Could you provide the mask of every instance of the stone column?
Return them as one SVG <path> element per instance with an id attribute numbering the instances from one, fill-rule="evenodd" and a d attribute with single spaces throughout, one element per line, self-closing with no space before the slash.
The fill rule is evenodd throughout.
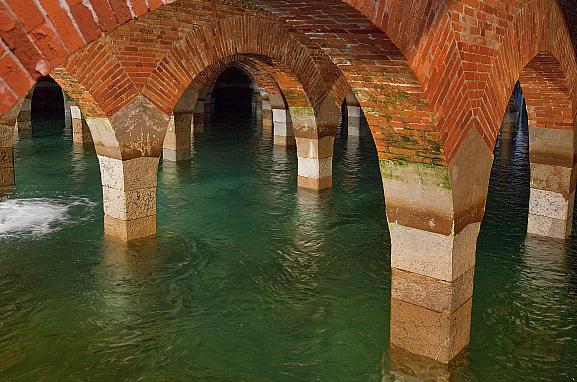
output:
<path id="1" fill-rule="evenodd" d="M 0 187 L 10 187 L 15 185 L 15 178 L 14 163 L 13 150 L 16 128 L 18 114 L 21 108 L 22 100 L 8 113 L 0 117 Z"/>
<path id="2" fill-rule="evenodd" d="M 19 135 L 24 136 L 28 136 L 32 135 L 32 109 L 31 111 L 32 103 L 32 97 L 33 91 L 32 89 L 22 103 L 17 119 L 16 126 L 17 131 Z"/>
<path id="3" fill-rule="evenodd" d="M 171 117 L 166 134 L 163 149 L 163 159 L 167 161 L 177 162 L 178 161 L 186 161 L 191 159 L 192 149 L 191 131 L 193 122 L 193 114 L 189 113 L 184 114 L 175 114 Z"/>
<path id="4" fill-rule="evenodd" d="M 152 157 L 142 157 L 124 161 L 99 155 L 98 157 L 100 165 L 105 216 L 104 225 L 106 234 L 126 241 L 152 236 L 156 234 L 156 198 L 157 172 L 159 159 Z"/>
<path id="5" fill-rule="evenodd" d="M 357 137 L 363 135 L 362 126 L 361 119 L 362 121 L 362 112 L 360 106 L 347 106 L 347 124 L 348 136 L 352 136 Z"/>
<path id="6" fill-rule="evenodd" d="M 380 161 L 391 240 L 392 290 L 390 332 L 391 344 L 442 363 L 448 363 L 466 348 L 469 342 L 476 245 L 477 237 L 483 215 L 490 172 L 493 156 L 474 128 L 449 166 L 416 163 L 387 160 Z"/>
<path id="7" fill-rule="evenodd" d="M 128 104 L 108 118 L 104 117 L 87 117 L 86 119 L 92 134 L 100 165 L 104 210 L 104 226 L 106 235 L 126 241 L 152 236 L 156 233 L 156 192 L 158 163 L 163 147 L 163 140 L 171 117 L 159 109 L 143 95 L 135 98 Z"/>
<path id="8" fill-rule="evenodd" d="M 571 234 L 575 193 L 575 165 L 573 155 L 573 131 L 543 128 L 531 128 L 529 130 L 529 150 L 531 173 L 531 182 L 528 223 L 528 233 L 552 238 L 565 239 Z"/>
<path id="9" fill-rule="evenodd" d="M 298 187 L 305 189 L 318 191 L 332 187 L 332 170 L 333 154 L 334 136 L 326 136 L 319 138 L 314 138 L 296 137 L 298 164 Z"/>
<path id="10" fill-rule="evenodd" d="M 9 187 L 15 185 L 14 159 L 13 154 L 13 148 L 14 126 L 4 125 L 2 121 L 0 121 L 0 188 L 5 187 Z"/>
<path id="11" fill-rule="evenodd" d="M 92 136 L 88 125 L 82 117 L 80 108 L 74 105 L 70 107 L 70 112 L 72 120 L 73 143 L 82 144 L 92 144 L 93 142 Z"/>
<path id="12" fill-rule="evenodd" d="M 200 134 L 204 133 L 205 121 L 207 117 L 206 111 L 207 107 L 206 108 L 205 100 L 199 99 L 196 104 L 195 109 L 193 120 L 193 134 Z"/>
<path id="13" fill-rule="evenodd" d="M 279 109 L 273 108 L 272 111 L 273 118 L 274 140 L 274 144 L 280 146 L 295 146 L 295 140 L 292 123 L 291 119 L 290 114 L 287 110 L 283 109 Z"/>
<path id="14" fill-rule="evenodd" d="M 273 128 L 273 115 L 271 102 L 269 101 L 268 96 L 267 97 L 262 99 L 262 112 L 263 130 L 268 131 L 272 130 Z"/>

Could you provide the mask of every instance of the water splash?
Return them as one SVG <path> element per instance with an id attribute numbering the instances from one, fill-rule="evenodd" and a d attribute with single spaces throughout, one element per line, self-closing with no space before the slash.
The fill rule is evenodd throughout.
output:
<path id="1" fill-rule="evenodd" d="M 74 222 L 69 213 L 72 208 L 79 207 L 91 207 L 95 204 L 87 199 L 81 198 L 70 200 L 61 200 L 42 198 L 32 198 L 30 199 L 19 199 L 5 200 L 0 202 L 0 238 L 18 235 L 41 236 L 57 231 Z"/>

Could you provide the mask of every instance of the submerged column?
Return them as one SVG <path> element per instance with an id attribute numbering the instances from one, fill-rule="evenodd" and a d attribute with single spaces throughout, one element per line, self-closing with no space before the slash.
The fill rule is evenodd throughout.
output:
<path id="1" fill-rule="evenodd" d="M 9 187 L 15 185 L 14 159 L 13 154 L 14 138 L 17 116 L 20 109 L 20 103 L 13 108 L 8 114 L 0 117 L 0 187 Z"/>
<path id="2" fill-rule="evenodd" d="M 27 136 L 32 134 L 32 98 L 34 89 L 29 91 L 26 97 L 21 104 L 16 123 L 16 128 L 19 135 Z"/>
<path id="3" fill-rule="evenodd" d="M 88 125 L 82 116 L 79 106 L 72 105 L 74 106 L 70 106 L 70 112 L 72 120 L 73 143 L 84 144 L 88 144 L 93 143 L 92 136 Z"/>
<path id="4" fill-rule="evenodd" d="M 528 233 L 543 236 L 561 239 L 565 239 L 571 234 L 575 193 L 575 165 L 573 155 L 573 131 L 544 128 L 533 128 L 529 129 L 529 152 L 531 172 L 531 182 L 528 223 Z"/>
<path id="5" fill-rule="evenodd" d="M 273 115 L 271 102 L 269 101 L 268 96 L 264 96 L 262 100 L 262 117 L 263 129 L 266 130 L 271 130 L 273 127 Z"/>
<path id="6" fill-rule="evenodd" d="M 152 236 L 156 233 L 156 192 L 158 163 L 163 147 L 163 140 L 171 117 L 159 109 L 144 96 L 138 96 L 110 117 L 86 117 L 92 133 L 100 165 L 104 210 L 104 227 L 106 235 L 126 241 Z"/>
<path id="7" fill-rule="evenodd" d="M 314 138 L 296 137 L 298 164 L 298 187 L 300 188 L 318 191 L 332 187 L 332 170 L 333 154 L 334 136 L 326 136 L 319 138 Z"/>
<path id="8" fill-rule="evenodd" d="M 416 163 L 396 160 L 381 160 L 381 167 L 391 241 L 392 289 L 390 331 L 391 344 L 442 363 L 449 363 L 469 345 L 476 244 L 483 214 L 492 160 L 492 154 L 474 128 L 449 166 Z"/>
<path id="9" fill-rule="evenodd" d="M 147 237 L 156 234 L 156 198 L 157 172 L 159 159 L 154 157 L 143 157 L 126 160 L 116 159 L 98 155 L 100 166 L 103 191 L 104 211 L 105 215 L 104 226 L 106 234 L 126 241 Z"/>
<path id="10" fill-rule="evenodd" d="M 357 137 L 363 135 L 362 126 L 362 112 L 360 106 L 347 106 L 347 124 L 348 136 L 352 136 Z"/>
<path id="11" fill-rule="evenodd" d="M 172 162 L 190 160 L 191 158 L 192 149 L 191 130 L 193 122 L 193 113 L 186 113 L 184 114 L 175 114 L 171 116 L 165 138 L 163 149 L 163 159 L 167 161 L 174 161 Z M 195 121 L 195 128 L 196 126 L 196 119 Z"/>

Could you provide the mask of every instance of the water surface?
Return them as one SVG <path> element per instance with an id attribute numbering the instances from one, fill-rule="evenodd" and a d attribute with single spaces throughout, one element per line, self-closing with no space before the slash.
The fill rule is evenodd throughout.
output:
<path id="1" fill-rule="evenodd" d="M 319 195 L 296 190 L 296 149 L 273 148 L 271 136 L 260 132 L 252 122 L 216 123 L 194 142 L 193 161 L 183 164 L 160 164 L 158 194 L 158 238 L 127 245 L 103 238 L 102 201 L 98 163 L 93 150 L 75 146 L 59 120 L 39 120 L 34 138 L 21 138 L 16 146 L 17 188 L 3 196 L 0 206 L 0 381 L 410 381 L 392 359 L 389 347 L 390 272 L 390 240 L 386 224 L 383 195 L 375 149 L 369 136 L 356 141 L 341 134 L 336 139 L 333 190 Z M 471 344 L 467 360 L 451 371 L 455 381 L 570 381 L 577 377 L 577 241 L 575 236 L 566 242 L 525 237 L 528 195 L 527 132 L 520 133 L 512 150 L 513 161 L 496 158 L 487 211 L 478 246 Z"/>

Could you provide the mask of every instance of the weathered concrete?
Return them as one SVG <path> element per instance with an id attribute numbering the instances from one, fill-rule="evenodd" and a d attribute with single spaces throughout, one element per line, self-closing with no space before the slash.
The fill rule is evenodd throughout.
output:
<path id="1" fill-rule="evenodd" d="M 562 239 L 567 238 L 571 233 L 575 192 L 575 167 L 573 154 L 574 148 L 574 131 L 569 131 L 541 128 L 529 128 L 529 153 L 531 168 L 531 185 L 529 205 L 528 233 L 536 235 Z"/>
<path id="2" fill-rule="evenodd" d="M 318 191 L 332 187 L 332 167 L 334 139 L 333 135 L 321 138 L 306 138 L 296 137 L 298 164 L 298 186 L 301 188 Z"/>
<path id="3" fill-rule="evenodd" d="M 391 317 L 391 344 L 442 363 L 448 363 L 466 348 L 469 342 L 476 243 L 484 208 L 488 184 L 493 157 L 476 130 L 471 130 L 462 148 L 448 167 L 393 161 L 382 161 L 381 166 L 391 240 L 392 290 Z"/>

